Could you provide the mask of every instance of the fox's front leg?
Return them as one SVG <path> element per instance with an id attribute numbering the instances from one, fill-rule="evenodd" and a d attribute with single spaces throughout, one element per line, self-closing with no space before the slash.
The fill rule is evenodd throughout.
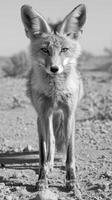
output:
<path id="1" fill-rule="evenodd" d="M 55 139 L 54 135 L 53 122 L 53 114 L 51 113 L 48 118 L 48 121 L 47 126 L 48 124 L 47 129 L 47 159 L 48 171 L 52 171 L 54 163 L 54 159 L 55 149 Z"/>
<path id="2" fill-rule="evenodd" d="M 51 170 L 52 170 L 54 162 L 55 145 L 55 141 L 53 127 L 53 115 L 51 114 L 47 114 L 42 117 L 38 118 L 38 125 L 39 143 L 39 147 L 40 165 L 40 169 L 39 176 L 38 181 L 39 179 L 38 185 L 42 185 L 38 187 L 48 186 L 47 185 L 47 175 L 50 169 Z M 43 184 L 44 182 L 44 186 Z"/>
<path id="3" fill-rule="evenodd" d="M 46 122 L 44 117 L 39 117 L 37 121 L 38 128 L 39 142 L 39 159 L 40 169 L 39 173 L 38 184 L 37 182 L 38 189 L 43 189 L 43 188 L 47 187 L 47 176 L 46 178 L 47 174 L 46 164 L 47 158 L 47 143 L 46 128 Z"/>
<path id="4" fill-rule="evenodd" d="M 73 190 L 75 194 L 75 196 L 79 199 L 81 199 L 81 195 L 80 190 L 76 181 L 75 166 L 75 111 L 73 112 L 74 111 L 70 111 L 70 113 L 68 108 L 65 113 L 65 117 L 64 124 L 65 129 L 66 145 L 66 186 L 68 190 Z"/>

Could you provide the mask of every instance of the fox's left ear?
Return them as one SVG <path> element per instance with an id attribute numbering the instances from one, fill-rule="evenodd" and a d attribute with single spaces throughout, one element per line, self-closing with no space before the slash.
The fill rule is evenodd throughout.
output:
<path id="1" fill-rule="evenodd" d="M 82 27 L 84 24 L 86 20 L 86 8 L 84 4 L 81 4 L 79 5 L 75 8 L 67 15 L 59 26 L 58 28 L 58 32 L 62 34 L 64 34 L 73 38 L 79 37 L 78 36 L 79 32 L 81 31 Z"/>
<path id="2" fill-rule="evenodd" d="M 32 39 L 36 37 L 35 36 L 40 34 L 43 33 L 47 33 L 51 31 L 51 28 L 50 27 L 44 18 L 37 12 L 33 9 L 32 8 L 31 6 L 27 5 L 23 5 L 21 9 L 21 16 L 25 29 L 26 34 L 28 38 Z"/>

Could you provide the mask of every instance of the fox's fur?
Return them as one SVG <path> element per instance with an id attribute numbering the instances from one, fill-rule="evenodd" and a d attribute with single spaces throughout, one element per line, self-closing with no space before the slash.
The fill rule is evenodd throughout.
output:
<path id="1" fill-rule="evenodd" d="M 75 123 L 75 112 L 78 104 L 83 94 L 83 86 L 81 78 L 79 73 L 77 69 L 77 59 L 80 54 L 80 46 L 78 42 L 78 37 L 85 22 L 86 14 L 85 6 L 81 4 L 75 8 L 72 12 L 65 17 L 63 21 L 53 25 L 48 23 L 43 17 L 29 6 L 26 5 L 22 7 L 22 19 L 27 37 L 31 40 L 30 48 L 31 66 L 31 70 L 29 74 L 29 78 L 27 86 L 28 92 L 27 92 L 30 97 L 31 101 L 37 112 L 38 116 L 37 122 L 38 124 L 39 146 L 40 154 L 40 165 L 39 184 L 41 180 L 46 180 L 46 176 L 48 167 L 53 168 L 55 145 L 55 137 L 58 149 L 62 149 L 61 148 L 64 141 L 66 148 L 66 176 L 67 182 L 69 186 L 74 185 L 73 181 L 75 178 L 75 168 L 74 145 Z"/>

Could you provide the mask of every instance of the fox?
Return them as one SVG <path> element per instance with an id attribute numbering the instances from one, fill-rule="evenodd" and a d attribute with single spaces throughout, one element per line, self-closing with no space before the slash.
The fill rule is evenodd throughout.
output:
<path id="1" fill-rule="evenodd" d="M 75 124 L 76 110 L 78 105 L 80 101 L 83 96 L 83 82 L 80 74 L 77 68 L 77 63 L 81 52 L 81 48 L 79 42 L 79 37 L 86 20 L 86 6 L 83 4 L 81 4 L 76 7 L 62 20 L 55 23 L 48 22 L 43 16 L 29 5 L 23 5 L 21 9 L 21 16 L 25 31 L 26 35 L 30 40 L 29 52 L 31 69 L 29 73 L 27 84 L 27 92 L 35 109 L 37 113 L 37 124 L 39 143 L 39 173 L 37 185 L 39 189 L 48 187 L 48 175 L 53 168 L 54 164 L 55 146 L 59 146 L 59 148 L 65 145 L 66 163 L 65 161 L 66 177 L 66 186 L 68 190 L 74 190 L 78 195 L 79 193 L 76 181 L 75 162 Z"/>

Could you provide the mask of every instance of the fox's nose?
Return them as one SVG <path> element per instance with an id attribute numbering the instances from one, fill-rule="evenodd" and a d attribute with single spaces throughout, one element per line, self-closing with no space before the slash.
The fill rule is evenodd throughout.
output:
<path id="1" fill-rule="evenodd" d="M 58 66 L 52 66 L 50 69 L 50 71 L 54 73 L 58 72 L 59 69 Z"/>

